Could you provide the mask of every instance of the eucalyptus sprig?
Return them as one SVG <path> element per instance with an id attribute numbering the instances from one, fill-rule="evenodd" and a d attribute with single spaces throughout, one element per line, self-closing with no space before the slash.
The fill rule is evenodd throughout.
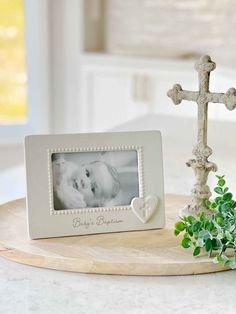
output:
<path id="1" fill-rule="evenodd" d="M 181 243 L 183 248 L 193 248 L 193 256 L 197 256 L 203 251 L 207 252 L 209 257 L 211 257 L 213 252 L 215 256 L 213 259 L 213 263 L 222 263 L 229 266 L 233 269 L 236 269 L 236 202 L 233 198 L 233 194 L 229 192 L 229 188 L 226 185 L 224 176 L 217 176 L 217 186 L 213 189 L 217 195 L 214 200 L 206 200 L 205 205 L 211 214 L 207 215 L 203 212 L 201 212 L 199 217 L 191 216 L 183 217 L 183 219 L 175 224 L 174 233 L 177 237 L 180 233 L 184 233 Z"/>

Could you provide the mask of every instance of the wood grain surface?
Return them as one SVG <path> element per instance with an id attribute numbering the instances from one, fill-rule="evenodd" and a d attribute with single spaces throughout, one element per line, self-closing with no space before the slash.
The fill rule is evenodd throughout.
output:
<path id="1" fill-rule="evenodd" d="M 25 200 L 21 199 L 0 206 L 0 256 L 19 263 L 40 267 L 65 271 L 69 271 L 89 273 L 126 275 L 182 275 L 207 273 L 221 271 L 229 269 L 219 265 L 214 265 L 205 254 L 198 257 L 193 257 L 191 249 L 184 249 L 179 246 L 180 238 L 173 235 L 173 226 L 178 217 L 178 211 L 189 201 L 188 197 L 175 195 L 166 195 L 166 213 L 167 219 L 165 229 L 145 231 L 126 232 L 70 237 L 31 240 L 28 236 Z"/>

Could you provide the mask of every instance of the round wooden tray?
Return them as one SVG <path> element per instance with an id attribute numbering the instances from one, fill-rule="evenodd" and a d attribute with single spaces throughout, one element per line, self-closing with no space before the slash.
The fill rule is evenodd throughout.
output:
<path id="1" fill-rule="evenodd" d="M 41 267 L 59 270 L 89 273 L 131 275 L 181 275 L 207 273 L 226 270 L 229 269 L 220 265 L 215 265 L 210 261 L 206 255 L 193 258 L 191 249 L 186 250 L 179 246 L 180 238 L 173 236 L 173 226 L 178 217 L 178 210 L 184 206 L 189 198 L 175 195 L 167 195 L 166 200 L 166 228 L 159 230 L 127 232 L 57 238 L 34 240 L 30 240 L 27 233 L 27 224 L 25 204 L 24 199 L 14 201 L 0 206 L 0 256 L 4 257 L 10 260 L 25 264 Z"/>

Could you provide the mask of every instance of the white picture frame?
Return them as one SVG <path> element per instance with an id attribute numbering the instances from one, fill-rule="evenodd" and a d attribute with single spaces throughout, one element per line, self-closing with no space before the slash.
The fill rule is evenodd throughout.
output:
<path id="1" fill-rule="evenodd" d="M 157 131 L 143 131 L 137 132 L 100 133 L 55 135 L 30 135 L 25 138 L 25 155 L 27 186 L 27 203 L 29 235 L 31 239 L 102 233 L 163 228 L 165 223 L 162 148 L 161 133 Z M 67 186 L 76 196 L 74 204 L 71 194 L 67 194 Z M 116 193 L 110 193 L 110 188 L 117 185 Z M 77 195 L 82 197 L 82 203 L 77 201 Z M 121 166 L 122 162 L 128 165 Z M 95 183 L 95 188 L 90 187 Z"/>

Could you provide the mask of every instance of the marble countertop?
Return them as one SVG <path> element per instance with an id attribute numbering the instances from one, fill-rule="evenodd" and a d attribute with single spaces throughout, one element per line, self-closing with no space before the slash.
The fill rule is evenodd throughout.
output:
<path id="1" fill-rule="evenodd" d="M 0 313 L 9 314 L 19 313 L 24 314 L 32 313 L 53 314 L 82 314 L 99 313 L 110 314 L 127 313 L 131 314 L 184 313 L 235 313 L 236 303 L 236 271 L 229 271 L 211 274 L 188 276 L 152 277 L 97 275 L 63 272 L 32 267 L 19 264 L 0 258 Z M 166 192 L 171 193 L 187 194 L 193 184 L 193 174 L 184 164 L 185 160 L 191 157 L 191 148 L 190 144 L 179 146 L 180 140 L 175 141 L 168 136 L 164 122 L 159 122 L 159 127 L 163 132 L 165 184 Z M 0 186 L 4 188 L 1 192 L 0 203 L 15 198 L 24 196 L 25 192 L 24 177 L 24 168 L 22 166 L 5 172 L 0 175 Z M 232 174 L 235 173 L 236 163 L 233 155 L 234 149 L 216 146 L 216 156 L 214 160 L 224 169 L 224 173 L 231 174 L 230 187 L 236 190 L 236 181 Z M 128 123 L 115 130 L 124 130 L 145 129 L 147 125 L 149 129 L 155 129 L 157 121 L 147 117 L 146 119 Z M 210 184 L 214 185 L 214 177 L 210 177 Z"/>
<path id="2" fill-rule="evenodd" d="M 120 313 L 137 314 L 160 314 L 204 313 L 209 314 L 222 313 L 235 314 L 236 302 L 235 294 L 236 290 L 236 271 L 230 271 L 212 274 L 190 276 L 148 277 L 99 275 L 72 273 L 43 269 L 17 264 L 4 259 L 0 259 L 0 312 L 6 314 L 19 313 L 24 314 L 28 313 L 57 314 L 86 314 L 103 313 L 116 314 Z"/>

